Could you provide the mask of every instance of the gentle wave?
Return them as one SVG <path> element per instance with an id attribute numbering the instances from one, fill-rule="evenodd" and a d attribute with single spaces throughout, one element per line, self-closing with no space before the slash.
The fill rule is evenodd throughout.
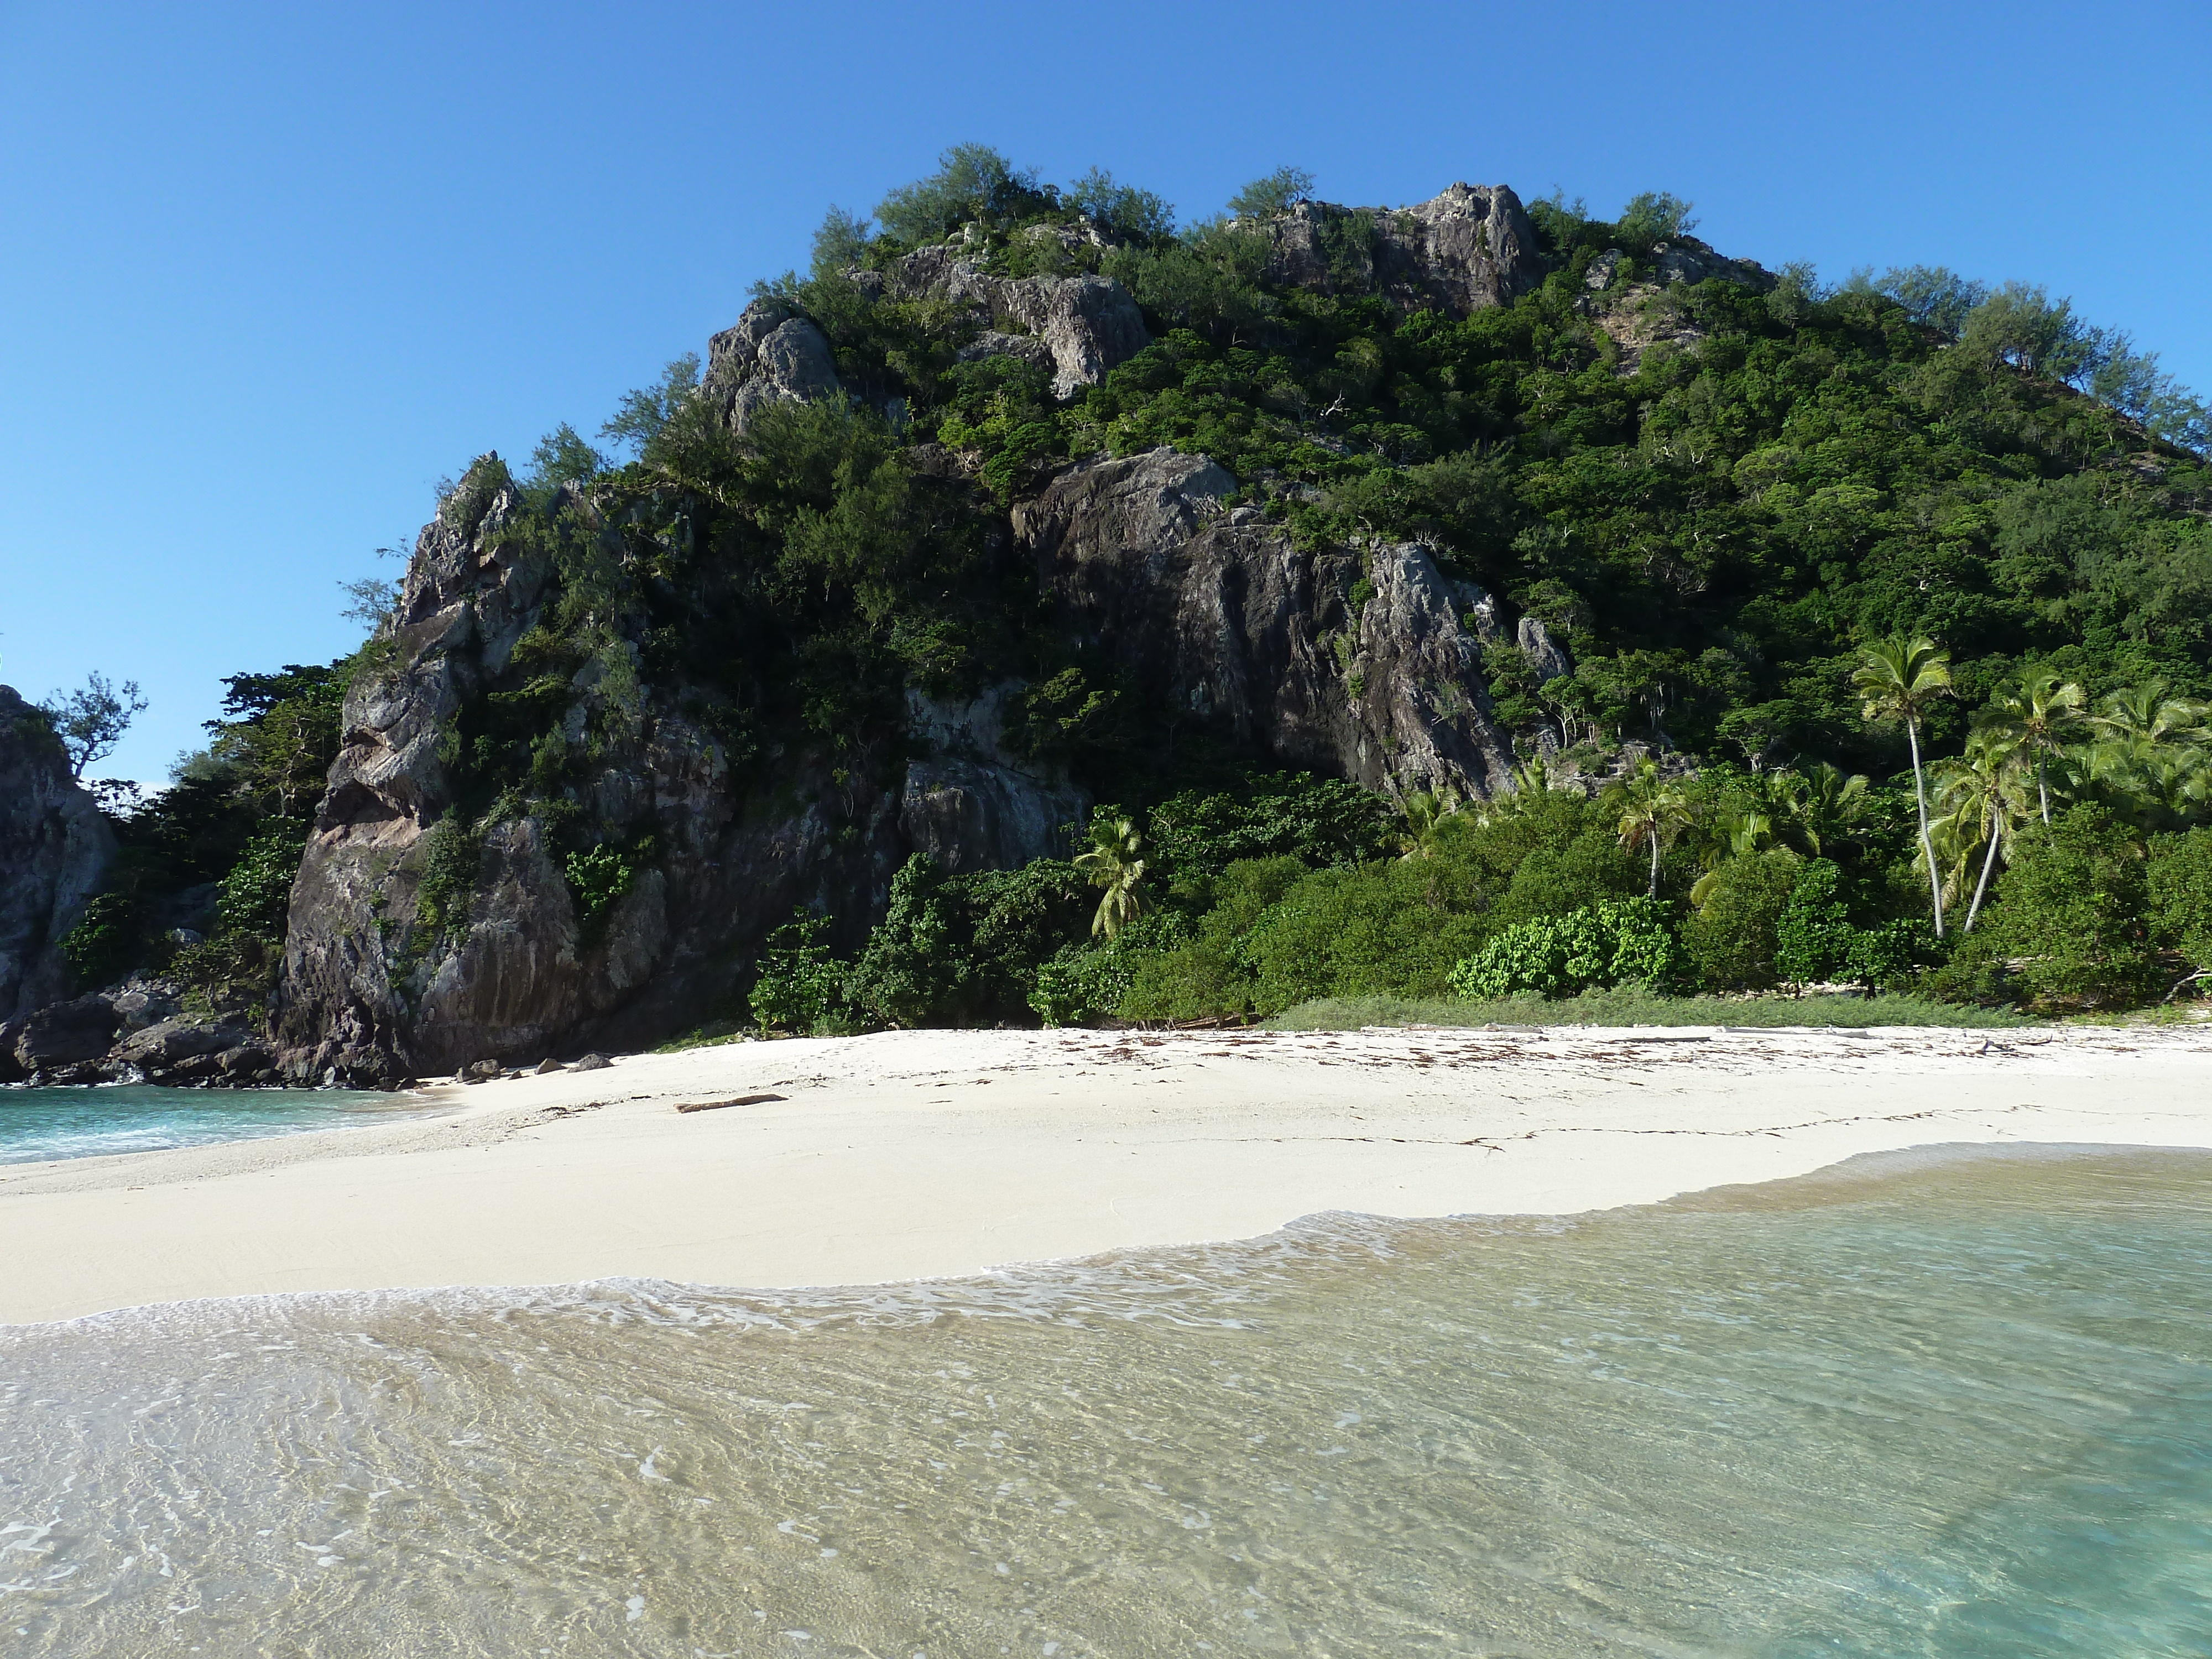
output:
<path id="1" fill-rule="evenodd" d="M 1410 1222 L 1320 1215 L 1264 1238 L 886 1287 L 756 1293 L 623 1279 L 583 1286 L 241 1297 L 0 1331 L 0 1632 L 23 1654 L 318 1651 L 337 1656 L 402 1653 L 1478 1653 L 2144 1655 L 2192 1651 L 2212 1600 L 2211 1156 L 2069 1150 L 1861 1159 L 1821 1176 L 1580 1218 Z"/>

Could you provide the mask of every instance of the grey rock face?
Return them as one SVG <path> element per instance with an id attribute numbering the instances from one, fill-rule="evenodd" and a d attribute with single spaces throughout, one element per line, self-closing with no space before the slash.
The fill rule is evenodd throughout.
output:
<path id="1" fill-rule="evenodd" d="M 742 433 L 748 419 L 761 407 L 778 401 L 807 401 L 836 392 L 841 386 L 828 340 L 817 325 L 788 301 L 769 297 L 751 302 L 732 328 L 711 337 L 706 386 L 721 404 L 734 430 Z"/>
<path id="2" fill-rule="evenodd" d="M 1095 275 L 1012 279 L 991 276 L 948 246 L 932 246 L 908 255 L 886 273 L 862 273 L 872 292 L 915 299 L 934 292 L 969 307 L 985 328 L 962 356 L 1015 355 L 1054 369 L 1054 395 L 1065 398 L 1085 387 L 1102 383 L 1107 373 L 1152 343 L 1134 299 L 1116 280 Z"/>
<path id="3" fill-rule="evenodd" d="M 1090 799 L 1058 770 L 1024 761 L 1009 751 L 1004 739 L 1005 722 L 1024 686 L 1011 681 L 969 702 L 942 702 L 910 690 L 908 702 L 910 750 L 899 824 L 909 845 L 951 872 L 1018 868 L 1036 859 L 1069 854 L 1060 827 L 1087 818 Z"/>
<path id="4" fill-rule="evenodd" d="M 10 688 L 0 685 L 0 1021 L 27 1013 L 60 997 L 68 987 L 69 970 L 57 947 L 59 940 L 80 918 L 86 901 L 98 890 L 115 852 L 114 837 L 90 794 L 71 779 L 64 752 L 40 717 Z"/>
<path id="5" fill-rule="evenodd" d="M 1543 622 L 1532 616 L 1523 616 L 1518 625 L 1516 642 L 1523 657 L 1542 684 L 1571 672 L 1571 665 L 1564 649 L 1553 640 Z"/>
<path id="6" fill-rule="evenodd" d="M 615 1048 L 655 1041 L 708 1014 L 747 975 L 752 946 L 802 903 L 837 916 L 839 949 L 854 947 L 902 855 L 893 822 L 898 803 L 860 773 L 836 781 L 819 757 L 788 756 L 775 767 L 775 804 L 677 708 L 673 689 L 641 685 L 623 738 L 606 740 L 574 795 L 592 834 L 622 846 L 651 831 L 658 850 L 624 896 L 588 927 L 568 885 L 562 854 L 534 817 L 479 824 L 475 890 L 463 918 L 435 929 L 420 908 L 432 830 L 459 796 L 438 750 L 441 731 L 477 692 L 514 689 L 531 678 L 509 659 L 553 592 L 544 556 L 497 540 L 514 503 L 501 491 L 473 521 L 454 516 L 458 497 L 420 537 L 397 611 L 398 665 L 384 680 L 357 684 L 344 707 L 343 744 L 293 892 L 275 1029 L 288 1076 L 386 1085 L 409 1075 L 447 1073 L 484 1056 L 526 1064 L 590 1043 Z M 611 696 L 605 660 L 596 658 L 574 674 L 568 732 L 576 742 Z"/>
<path id="7" fill-rule="evenodd" d="M 1350 209 L 1317 203 L 1300 204 L 1262 227 L 1273 241 L 1270 272 L 1277 280 L 1323 291 L 1380 294 L 1406 311 L 1431 308 L 1457 315 L 1508 302 L 1540 283 L 1546 267 L 1522 203 L 1509 187 L 1455 184 L 1426 202 L 1400 209 Z"/>
<path id="8" fill-rule="evenodd" d="M 1477 635 L 1467 627 L 1456 594 L 1419 542 L 1354 551 L 1300 552 L 1285 533 L 1259 522 L 1233 522 L 1220 507 L 1235 482 L 1212 461 L 1166 450 L 1086 464 L 1060 476 L 1035 501 L 1015 508 L 1016 533 L 1037 560 L 1040 580 L 1071 629 L 1144 684 L 1158 688 L 1193 725 L 1291 766 L 1337 774 L 1398 796 L 1428 789 L 1481 798 L 1510 785 L 1510 744 L 1492 721 Z M 1374 592 L 1355 614 L 1352 594 L 1363 575 Z"/>
<path id="9" fill-rule="evenodd" d="M 11 1050 L 16 1065 L 23 1074 L 50 1073 L 104 1056 L 113 1042 L 120 1024 L 107 1000 L 95 994 L 64 1002 L 51 1003 L 9 1025 Z"/>

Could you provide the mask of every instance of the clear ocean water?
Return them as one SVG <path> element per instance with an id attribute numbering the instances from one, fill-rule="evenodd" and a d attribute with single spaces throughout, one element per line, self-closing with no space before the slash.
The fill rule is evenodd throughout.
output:
<path id="1" fill-rule="evenodd" d="M 380 1093 L 312 1090 L 191 1090 L 141 1085 L 0 1089 L 0 1164 L 158 1150 L 374 1121 L 424 1108 L 407 1097 Z"/>
<path id="2" fill-rule="evenodd" d="M 864 1656 L 1829 1656 L 2129 1659 L 2212 1652 L 2212 1154 L 2037 1149 L 1863 1159 L 1816 1177 L 1575 1218 L 1401 1224 L 1322 1216 L 1261 1240 L 864 1291 L 762 1296 L 626 1281 L 550 1291 L 305 1297 L 193 1304 L 0 1332 L 0 1648 L 9 1654 Z"/>

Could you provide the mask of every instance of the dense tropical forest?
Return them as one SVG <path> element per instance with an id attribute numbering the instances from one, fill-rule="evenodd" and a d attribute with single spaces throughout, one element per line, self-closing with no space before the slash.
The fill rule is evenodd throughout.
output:
<path id="1" fill-rule="evenodd" d="M 1650 194 L 1608 221 L 1556 197 L 1528 210 L 1549 274 L 1516 301 L 1459 317 L 1396 307 L 1369 283 L 1376 211 L 1319 207 L 1326 279 L 1282 281 L 1265 229 L 1314 188 L 1295 168 L 1254 183 L 1218 216 L 1179 226 L 1167 203 L 1097 172 L 1061 188 L 969 145 L 862 217 L 832 210 L 808 270 L 761 286 L 828 336 L 842 395 L 763 409 L 736 437 L 689 357 L 626 399 L 592 441 L 561 425 L 521 469 L 484 457 L 442 492 L 455 522 L 507 487 L 524 504 L 499 533 L 550 553 L 561 593 L 517 652 L 541 678 L 464 708 L 440 750 L 465 785 L 425 881 L 428 908 L 465 915 L 485 825 L 527 811 L 558 826 L 580 914 L 599 915 L 655 857 L 653 838 L 595 839 L 579 793 L 593 744 L 617 740 L 646 685 L 672 685 L 739 767 L 810 744 L 872 776 L 900 766 L 906 692 L 1026 683 L 1015 744 L 1067 768 L 1101 805 L 1070 860 L 953 877 L 915 858 L 858 948 L 833 949 L 837 918 L 802 914 L 771 939 L 726 1024 L 781 1032 L 960 1023 L 1185 1020 L 1267 1015 L 1317 996 L 1570 994 L 1594 985 L 1749 993 L 1841 982 L 2039 1010 L 2124 1007 L 2189 995 L 2212 963 L 2212 426 L 2155 360 L 2027 283 L 1989 287 L 1940 269 L 1660 283 L 1661 253 L 1696 244 L 1687 204 Z M 1547 678 L 1507 633 L 1485 657 L 1497 720 L 1516 740 L 1518 788 L 1490 799 L 1389 799 L 1197 741 L 1163 749 L 1164 711 L 1053 629 L 1006 533 L 1006 512 L 1074 459 L 1167 446 L 1212 457 L 1261 515 L 1308 546 L 1419 538 L 1445 570 L 1542 624 L 1572 665 Z M 235 676 L 210 740 L 159 796 L 117 810 L 121 864 L 68 949 L 88 983 L 159 966 L 220 1007 L 258 1006 L 274 981 L 288 892 L 352 683 L 390 660 L 387 627 L 344 661 Z M 1135 296 L 1153 343 L 1096 385 L 1056 398 L 1051 371 L 1016 355 L 963 359 L 968 326 L 939 295 L 902 299 L 868 276 L 947 240 L 994 274 L 1109 276 Z M 569 684 L 588 669 L 609 691 L 584 743 L 553 740 Z"/>

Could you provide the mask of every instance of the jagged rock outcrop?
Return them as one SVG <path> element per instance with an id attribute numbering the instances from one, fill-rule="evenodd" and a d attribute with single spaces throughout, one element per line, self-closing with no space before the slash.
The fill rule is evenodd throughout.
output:
<path id="1" fill-rule="evenodd" d="M 1305 552 L 1253 509 L 1222 510 L 1236 481 L 1211 460 L 1164 449 L 1075 466 L 1015 511 L 1017 533 L 1037 562 L 1039 580 L 1067 629 L 1142 685 L 1159 691 L 1190 725 L 1292 766 L 1334 773 L 1392 794 L 1446 790 L 1478 798 L 1509 786 L 1511 745 L 1491 720 L 1479 637 L 1468 619 L 1484 595 L 1443 579 L 1428 548 L 1413 542 Z"/>
<path id="2" fill-rule="evenodd" d="M 134 978 L 114 988 L 57 1003 L 0 1026 L 0 1082 L 24 1081 L 45 1085 L 150 1082 L 170 1085 L 240 1086 L 277 1081 L 274 1053 L 264 1036 L 234 1020 L 184 1012 L 173 984 Z"/>
<path id="3" fill-rule="evenodd" d="M 871 293 L 914 300 L 934 293 L 969 310 L 982 331 L 963 351 L 963 357 L 1012 354 L 1054 370 L 1054 395 L 1063 398 L 1103 381 L 1106 374 L 1152 343 L 1135 300 L 1116 280 L 1097 275 L 1010 278 L 991 276 L 950 245 L 922 248 L 896 262 L 886 272 L 854 272 L 854 279 Z"/>
<path id="4" fill-rule="evenodd" d="M 1407 208 L 1346 208 L 1322 203 L 1301 203 L 1261 226 L 1273 241 L 1269 273 L 1274 280 L 1327 292 L 1380 295 L 1407 312 L 1427 308 L 1457 315 L 1508 302 L 1540 284 L 1547 270 L 1523 206 L 1510 188 L 1455 183 L 1431 199 Z"/>
<path id="5" fill-rule="evenodd" d="M 793 303 L 770 296 L 750 303 L 735 325 L 712 337 L 705 386 L 719 401 L 733 430 L 741 434 L 752 414 L 761 407 L 778 401 L 810 400 L 836 392 L 841 386 L 830 342 L 817 324 Z"/>
<path id="6" fill-rule="evenodd" d="M 64 750 L 42 718 L 12 689 L 0 685 L 0 1021 L 16 1018 L 57 1000 L 68 989 L 69 969 L 57 946 L 81 916 L 87 900 L 98 891 L 115 851 L 114 837 L 91 795 L 72 779 Z"/>
<path id="7" fill-rule="evenodd" d="M 1072 851 L 1062 827 L 1087 819 L 1090 799 L 1058 769 L 1025 760 L 1010 751 L 1006 738 L 1006 720 L 1024 686 L 1010 680 L 966 702 L 933 699 L 916 690 L 908 693 L 908 761 L 899 824 L 909 846 L 954 874 L 983 869 L 1013 869 L 1044 856 L 1066 856 Z"/>
<path id="8" fill-rule="evenodd" d="M 473 508 L 456 496 L 420 537 L 393 621 L 394 668 L 348 696 L 343 742 L 291 900 L 276 1029 L 289 1075 L 304 1080 L 388 1084 L 405 1076 L 449 1073 L 482 1058 L 529 1061 L 592 1046 L 637 1046 L 708 1016 L 744 980 L 759 939 L 804 904 L 830 912 L 854 945 L 905 851 L 896 837 L 897 794 L 877 787 L 860 768 L 837 777 L 817 757 L 776 751 L 739 766 L 678 706 L 678 686 L 639 685 L 628 641 L 573 671 L 566 729 L 580 755 L 587 723 L 607 733 L 573 795 L 590 833 L 611 847 L 653 842 L 625 893 L 595 917 L 581 911 L 552 828 L 535 817 L 491 817 L 471 841 L 463 823 L 436 828 L 465 789 L 452 762 L 455 717 L 471 699 L 543 681 L 544 666 L 518 667 L 514 651 L 551 594 L 550 556 L 500 538 L 515 502 L 505 489 Z M 448 915 L 425 915 L 423 883 L 435 853 L 463 878 Z M 636 688 L 635 706 L 610 727 L 603 717 L 624 682 Z"/>

